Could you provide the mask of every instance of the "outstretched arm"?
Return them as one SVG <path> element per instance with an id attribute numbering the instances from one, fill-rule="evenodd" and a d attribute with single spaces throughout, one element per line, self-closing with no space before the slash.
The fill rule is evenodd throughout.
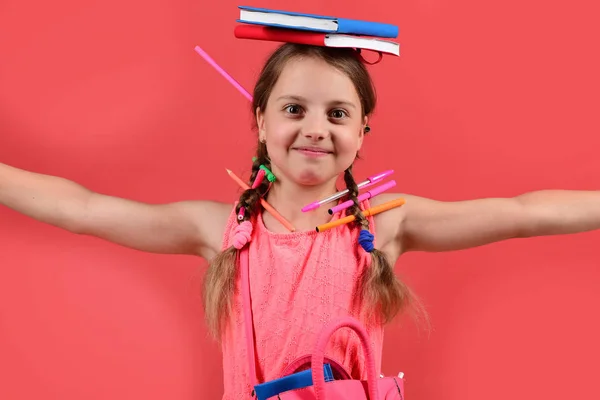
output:
<path id="1" fill-rule="evenodd" d="M 409 195 L 405 196 L 406 202 L 401 213 L 401 225 L 397 235 L 401 251 L 428 251 L 433 252 L 466 249 L 508 239 L 551 235 L 570 234 L 600 229 L 600 191 L 579 191 L 547 190 L 527 193 L 513 198 L 493 198 L 452 202 L 442 202 Z"/>
<path id="2" fill-rule="evenodd" d="M 219 229 L 223 229 L 230 210 L 229 206 L 220 203 L 205 201 L 186 201 L 167 204 L 148 204 L 96 193 L 74 182 L 58 177 L 29 172 L 0 163 L 0 203 L 16 211 L 42 222 L 79 234 L 95 236 L 120 245 L 152 253 L 170 253 L 198 255 L 208 259 L 219 251 L 222 233 Z"/>

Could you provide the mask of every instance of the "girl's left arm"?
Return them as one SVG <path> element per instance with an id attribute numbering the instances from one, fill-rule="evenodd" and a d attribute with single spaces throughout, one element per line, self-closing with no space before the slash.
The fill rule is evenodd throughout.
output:
<path id="1" fill-rule="evenodd" d="M 546 190 L 531 192 L 512 198 L 492 198 L 452 202 L 444 202 L 407 195 L 403 195 L 406 201 L 399 216 L 401 221 L 396 235 L 401 252 L 414 251 L 428 251 L 433 252 L 466 249 L 508 239 L 552 235 L 571 234 L 600 229 L 600 191 L 583 191 Z"/>

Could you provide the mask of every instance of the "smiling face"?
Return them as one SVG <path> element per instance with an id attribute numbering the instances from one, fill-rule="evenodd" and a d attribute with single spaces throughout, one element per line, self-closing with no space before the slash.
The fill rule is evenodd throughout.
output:
<path id="1" fill-rule="evenodd" d="M 269 96 L 264 109 L 257 108 L 256 113 L 260 141 L 265 142 L 275 175 L 281 175 L 302 185 L 315 185 L 330 181 L 335 178 L 352 164 L 363 142 L 364 130 L 367 120 L 356 86 L 347 74 L 320 58 L 308 56 L 292 58 L 286 62 Z"/>

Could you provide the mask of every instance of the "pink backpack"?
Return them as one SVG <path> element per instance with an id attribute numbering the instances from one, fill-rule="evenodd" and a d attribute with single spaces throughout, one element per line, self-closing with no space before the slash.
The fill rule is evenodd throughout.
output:
<path id="1" fill-rule="evenodd" d="M 344 317 L 332 321 L 324 327 L 317 340 L 312 354 L 306 355 L 297 359 L 287 367 L 281 376 L 286 376 L 303 369 L 307 366 L 311 368 L 312 385 L 283 392 L 269 398 L 269 400 L 382 400 L 404 400 L 404 377 L 377 377 L 374 358 L 367 332 L 359 321 L 352 317 Z M 326 357 L 324 353 L 329 340 L 334 333 L 340 328 L 351 328 L 359 335 L 362 344 L 367 364 L 367 381 L 353 379 L 343 366 Z M 248 357 L 252 386 L 256 387 L 259 383 L 257 379 L 254 348 L 254 335 L 250 292 L 248 247 L 241 249 L 239 260 L 241 272 Z M 325 361 L 331 365 L 335 379 L 325 383 L 324 368 Z"/>

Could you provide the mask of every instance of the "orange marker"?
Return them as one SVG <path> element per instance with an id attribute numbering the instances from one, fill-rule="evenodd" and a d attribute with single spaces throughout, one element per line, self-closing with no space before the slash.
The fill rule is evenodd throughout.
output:
<path id="1" fill-rule="evenodd" d="M 399 198 L 368 209 L 362 212 L 365 217 L 378 214 L 385 211 L 401 206 L 405 204 L 405 199 Z M 355 220 L 355 215 L 351 215 L 346 217 L 338 219 L 322 225 L 316 227 L 316 232 L 322 232 L 329 229 L 349 223 Z"/>
<path id="2" fill-rule="evenodd" d="M 263 207 L 275 218 L 291 232 L 295 232 L 295 228 L 280 214 L 267 202 L 261 197 L 260 200 Z M 250 189 L 249 185 L 243 181 L 229 169 L 226 169 L 227 172 L 232 179 L 237 182 L 240 187 L 245 190 Z"/>

